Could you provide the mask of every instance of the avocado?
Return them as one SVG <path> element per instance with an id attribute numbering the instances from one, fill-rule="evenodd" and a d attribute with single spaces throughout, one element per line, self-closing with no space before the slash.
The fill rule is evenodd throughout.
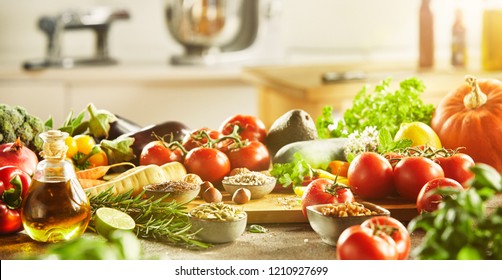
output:
<path id="1" fill-rule="evenodd" d="M 273 157 L 280 148 L 290 143 L 308 140 L 314 140 L 318 138 L 318 136 L 314 121 L 310 115 L 306 111 L 299 109 L 294 109 L 287 112 L 274 121 L 268 132 L 265 142 L 270 154 Z"/>

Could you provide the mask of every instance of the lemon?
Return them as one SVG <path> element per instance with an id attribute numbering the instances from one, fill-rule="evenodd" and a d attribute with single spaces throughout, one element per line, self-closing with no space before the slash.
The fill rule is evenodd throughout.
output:
<path id="1" fill-rule="evenodd" d="M 133 230 L 135 227 L 135 222 L 133 218 L 126 213 L 116 209 L 103 207 L 96 210 L 95 217 L 95 228 L 98 233 L 104 237 L 108 239 L 110 237 L 111 233 L 117 230 Z"/>
<path id="2" fill-rule="evenodd" d="M 420 122 L 412 122 L 410 123 L 405 123 L 401 124 L 400 128 L 396 134 L 394 140 L 408 139 L 412 141 L 412 146 L 417 146 L 426 145 L 435 148 L 442 148 L 441 142 L 438 136 L 434 130 L 428 125 L 424 123 Z"/>

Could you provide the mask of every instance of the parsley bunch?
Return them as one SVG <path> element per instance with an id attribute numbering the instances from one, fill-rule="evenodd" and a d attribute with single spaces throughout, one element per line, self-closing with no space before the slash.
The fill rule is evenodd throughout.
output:
<path id="1" fill-rule="evenodd" d="M 434 107 L 432 104 L 425 104 L 420 98 L 420 94 L 424 92 L 425 86 L 422 81 L 414 77 L 403 80 L 397 90 L 393 91 L 390 86 L 392 80 L 390 77 L 385 79 L 374 88 L 373 92 L 369 91 L 367 86 L 357 93 L 353 101 L 353 107 L 344 112 L 343 119 L 336 121 L 334 120 L 331 106 L 326 106 L 316 121 L 316 127 L 320 138 L 327 138 L 344 137 L 356 131 L 362 131 L 369 126 L 374 126 L 378 130 L 385 128 L 393 135 L 398 131 L 401 124 L 407 122 L 418 121 L 430 124 Z"/>

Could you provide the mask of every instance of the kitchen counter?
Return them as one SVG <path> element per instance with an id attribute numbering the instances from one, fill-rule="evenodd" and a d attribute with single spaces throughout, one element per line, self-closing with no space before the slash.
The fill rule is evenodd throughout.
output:
<path id="1" fill-rule="evenodd" d="M 400 81 L 410 77 L 416 77 L 424 82 L 426 89 L 421 98 L 427 103 L 437 105 L 446 94 L 464 83 L 464 78 L 467 73 L 482 78 L 497 78 L 502 80 L 502 72 L 483 72 L 476 70 L 449 68 L 417 69 L 415 62 L 390 62 L 370 63 L 360 62 L 358 63 L 323 64 L 252 67 L 243 68 L 243 78 L 257 89 L 258 99 L 258 115 L 268 127 L 279 117 L 289 110 L 299 108 L 303 109 L 315 119 L 320 115 L 324 106 L 331 105 L 336 114 L 340 114 L 352 106 L 353 97 L 364 87 L 369 85 L 371 90 L 385 78 L 392 78 L 392 86 L 397 88 Z M 324 74 L 329 72 L 334 73 L 353 73 L 365 75 L 362 79 L 333 82 L 324 82 L 322 78 Z"/>
<path id="2" fill-rule="evenodd" d="M 158 242 L 146 240 L 140 240 L 147 257 L 177 260 L 327 260 L 336 259 L 335 247 L 323 243 L 320 238 L 310 227 L 309 223 L 298 223 L 296 224 L 264 224 L 263 226 L 269 230 L 267 233 L 251 233 L 246 231 L 240 238 L 233 242 L 224 244 L 217 244 L 208 249 L 193 250 L 171 246 Z M 34 242 L 24 232 L 13 235 L 0 237 L 0 259 L 16 259 L 25 254 L 35 254 L 42 253 L 49 244 Z M 412 247 L 417 247 L 424 233 L 413 233 L 412 238 Z M 86 237 L 101 238 L 92 233 L 85 233 Z"/>

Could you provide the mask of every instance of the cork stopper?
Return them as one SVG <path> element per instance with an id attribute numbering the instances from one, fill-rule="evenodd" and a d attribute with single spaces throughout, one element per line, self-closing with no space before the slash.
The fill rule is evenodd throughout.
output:
<path id="1" fill-rule="evenodd" d="M 67 150 L 68 148 L 65 143 L 65 139 L 69 134 L 65 132 L 62 132 L 58 130 L 50 130 L 39 135 L 44 141 L 43 147 L 40 153 L 41 156 L 50 161 L 60 161 L 65 159 Z"/>

